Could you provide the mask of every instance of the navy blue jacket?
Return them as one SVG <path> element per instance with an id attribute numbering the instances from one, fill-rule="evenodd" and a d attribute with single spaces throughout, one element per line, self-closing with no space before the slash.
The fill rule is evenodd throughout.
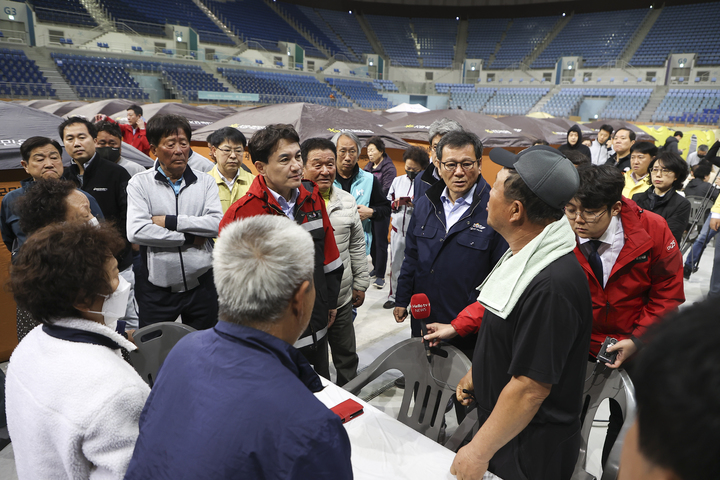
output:
<path id="1" fill-rule="evenodd" d="M 430 301 L 431 313 L 426 322 L 450 323 L 466 306 L 476 301 L 478 293 L 475 289 L 481 284 L 508 247 L 504 239 L 487 224 L 487 204 L 491 187 L 481 176 L 477 181 L 472 204 L 462 217 L 446 234 L 444 210 L 440 198 L 445 186 L 444 181 L 439 181 L 427 189 L 424 196 L 415 201 L 415 209 L 407 230 L 405 256 L 399 278 L 395 302 L 397 307 L 408 307 L 412 294 L 425 293 Z M 416 328 L 413 324 L 413 335 L 417 335 Z"/>
<path id="2" fill-rule="evenodd" d="M 14 206 L 17 201 L 35 181 L 31 178 L 21 181 L 21 187 L 7 193 L 2 200 L 0 207 L 0 229 L 2 233 L 2 239 L 10 253 L 14 256 L 26 240 L 26 236 L 20 227 L 20 220 Z M 88 198 L 90 205 L 91 213 L 100 220 L 104 219 L 103 213 L 94 197 L 86 192 L 78 190 Z"/>
<path id="3" fill-rule="evenodd" d="M 140 433 L 125 479 L 341 479 L 352 479 L 350 442 L 339 417 L 312 395 L 323 388 L 319 378 L 298 350 L 280 339 L 252 328 L 220 321 L 214 328 L 186 335 L 172 350 L 163 365 L 140 418 Z"/>

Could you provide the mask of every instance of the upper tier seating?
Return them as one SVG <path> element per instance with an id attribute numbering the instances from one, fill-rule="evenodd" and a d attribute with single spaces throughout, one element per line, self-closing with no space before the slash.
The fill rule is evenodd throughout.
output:
<path id="1" fill-rule="evenodd" d="M 720 90 L 716 89 L 670 89 L 650 119 L 654 122 L 696 123 L 711 124 L 717 124 L 720 117 Z"/>
<path id="2" fill-rule="evenodd" d="M 483 59 L 485 65 L 489 65 L 491 55 L 495 52 L 497 44 L 508 26 L 509 19 L 470 19 L 468 22 L 468 36 L 466 52 L 466 58 L 471 59 Z"/>
<path id="3" fill-rule="evenodd" d="M 295 43 L 303 47 L 309 55 L 324 57 L 315 47 L 271 8 L 261 0 L 238 0 L 230 2 L 225 2 L 210 0 L 203 0 L 206 6 L 228 26 L 237 35 L 246 40 L 252 40 L 268 51 L 280 52 L 277 42 L 281 41 Z M 256 48 L 255 44 L 251 43 L 250 48 Z"/>
<path id="4" fill-rule="evenodd" d="M 585 67 L 598 67 L 617 59 L 623 51 L 648 13 L 650 9 L 637 9 L 620 11 L 580 14 L 576 14 L 555 38 L 550 43 L 532 64 L 532 68 L 553 68 L 561 56 L 583 56 Z"/>
<path id="5" fill-rule="evenodd" d="M 218 68 L 218 72 L 222 74 L 235 88 L 244 93 L 260 93 L 260 102 L 271 103 L 306 102 L 329 106 L 335 106 L 348 108 L 352 106 L 345 98 L 336 95 L 328 85 L 318 81 L 315 77 L 308 75 L 298 75 L 286 73 L 257 71 L 228 68 Z"/>
<path id="6" fill-rule="evenodd" d="M 545 38 L 560 19 L 556 16 L 550 17 L 541 17 L 521 18 L 513 19 L 512 23 L 506 34 L 494 59 L 490 64 L 490 68 L 496 68 L 500 69 L 509 67 L 518 64 L 536 48 Z"/>
<path id="7" fill-rule="evenodd" d="M 362 55 L 375 53 L 359 23 L 355 15 L 343 12 L 323 9 L 315 9 L 319 16 L 324 20 L 340 39 L 354 54 L 358 62 L 362 62 Z"/>
<path id="8" fill-rule="evenodd" d="M 315 37 L 320 44 L 329 50 L 332 54 L 339 52 L 354 60 L 354 56 L 345 46 L 328 26 L 326 22 L 310 7 L 301 6 L 287 3 L 277 2 L 277 4 L 288 16 L 296 21 L 311 34 Z M 327 57 L 314 47 L 311 51 L 306 48 L 306 55 L 320 58 L 325 58 Z"/>
<path id="9" fill-rule="evenodd" d="M 539 102 L 542 97 L 548 93 L 549 87 L 536 87 L 534 88 L 503 88 L 497 89 L 496 93 L 487 103 L 483 109 L 483 113 L 491 115 L 524 115 L 528 113 L 533 106 Z"/>
<path id="10" fill-rule="evenodd" d="M 410 24 L 410 19 L 406 17 L 398 17 L 371 15 L 366 15 L 365 18 L 371 26 L 386 53 L 392 61 L 400 65 L 410 67 L 419 67 L 418 54 L 415 42 L 412 37 L 412 28 Z"/>
<path id="11" fill-rule="evenodd" d="M 116 20 L 126 23 L 129 27 L 141 33 L 164 36 L 164 28 L 162 32 L 151 24 L 165 25 L 164 24 L 190 25 L 196 30 L 202 42 L 230 45 L 234 45 L 233 41 L 223 33 L 221 29 L 196 5 L 192 1 L 158 0 L 149 1 L 143 0 L 99 0 L 109 11 Z M 152 25 L 144 25 L 137 22 L 146 22 Z M 146 30 L 146 32 L 138 31 L 136 27 Z"/>
<path id="12" fill-rule="evenodd" d="M 332 78 L 326 77 L 325 80 L 331 85 L 358 104 L 361 108 L 379 110 L 385 110 L 393 107 L 394 104 L 378 93 L 372 83 L 367 81 L 349 80 L 337 78 Z"/>
<path id="13" fill-rule="evenodd" d="M 51 57 L 55 62 L 59 70 L 79 97 L 96 99 L 119 98 L 142 100 L 149 100 L 149 94 L 145 93 L 136 81 L 127 73 L 124 60 L 108 58 L 57 53 L 51 53 Z"/>
<path id="14" fill-rule="evenodd" d="M 198 101 L 198 91 L 228 92 L 227 87 L 223 86 L 219 81 L 210 74 L 206 72 L 198 65 L 166 64 L 163 68 L 162 72 L 166 79 L 170 81 L 177 89 L 182 96 L 191 101 Z"/>
<path id="15" fill-rule="evenodd" d="M 28 59 L 25 53 L 21 50 L 2 48 L 0 51 L 0 95 L 33 96 L 55 96 L 56 92 L 49 83 L 33 60 Z"/>
<path id="16" fill-rule="evenodd" d="M 452 19 L 430 18 L 412 18 L 412 23 L 420 49 L 420 55 L 423 60 L 423 67 L 428 68 L 451 68 L 454 55 L 458 26 L 458 22 Z"/>
<path id="17" fill-rule="evenodd" d="M 702 4 L 670 6 L 665 7 L 630 61 L 633 66 L 663 66 L 670 53 L 698 53 L 697 65 L 720 65 L 720 32 L 713 28 L 706 29 L 702 26 L 717 25 L 720 21 L 720 10 L 717 3 L 706 3 Z"/>
<path id="18" fill-rule="evenodd" d="M 29 2 L 34 6 L 35 13 L 38 21 L 52 23 L 57 23 L 75 25 L 80 27 L 93 28 L 97 26 L 97 24 L 82 3 L 78 0 L 33 0 Z"/>

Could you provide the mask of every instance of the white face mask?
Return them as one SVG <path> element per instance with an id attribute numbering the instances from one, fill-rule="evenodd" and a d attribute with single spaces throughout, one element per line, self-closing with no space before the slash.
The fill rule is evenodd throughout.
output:
<path id="1" fill-rule="evenodd" d="M 103 316 L 105 325 L 116 331 L 118 319 L 125 316 L 131 286 L 130 283 L 121 276 L 118 276 L 119 282 L 117 289 L 112 294 L 105 297 L 101 312 L 89 311 L 88 313 L 98 314 Z"/>
<path id="2" fill-rule="evenodd" d="M 97 218 L 93 216 L 88 222 L 91 226 L 97 227 L 99 226 L 99 222 Z"/>

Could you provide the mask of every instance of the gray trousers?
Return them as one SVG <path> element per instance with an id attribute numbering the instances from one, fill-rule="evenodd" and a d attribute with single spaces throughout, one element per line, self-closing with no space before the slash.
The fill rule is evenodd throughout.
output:
<path id="1" fill-rule="evenodd" d="M 394 303 L 398 280 L 404 258 L 404 252 L 406 244 L 406 237 L 403 235 L 393 227 L 391 234 L 390 251 L 391 272 L 390 289 L 388 300 L 393 301 Z"/>
<path id="2" fill-rule="evenodd" d="M 335 321 L 328 331 L 327 337 L 332 356 L 332 360 L 337 372 L 337 379 L 336 384 L 342 386 L 352 379 L 357 375 L 357 369 L 359 360 L 356 351 L 356 341 L 352 315 L 352 300 L 345 305 L 338 308 Z"/>

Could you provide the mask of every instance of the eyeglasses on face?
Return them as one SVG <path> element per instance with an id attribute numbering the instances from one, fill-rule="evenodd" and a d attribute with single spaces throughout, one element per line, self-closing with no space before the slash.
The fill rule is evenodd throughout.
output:
<path id="1" fill-rule="evenodd" d="M 607 208 L 599 212 L 590 212 L 584 211 L 580 212 L 574 207 L 570 207 L 566 206 L 564 209 L 566 217 L 570 220 L 575 220 L 579 216 L 587 223 L 594 223 L 598 222 L 601 217 L 607 212 Z"/>
<path id="2" fill-rule="evenodd" d="M 244 148 L 240 147 L 235 149 L 234 150 L 229 148 L 218 148 L 217 151 L 221 152 L 225 155 L 231 155 L 234 151 L 237 156 L 242 156 L 244 153 Z"/>
<path id="3" fill-rule="evenodd" d="M 667 168 L 654 167 L 651 171 L 652 174 L 656 176 L 667 176 L 674 172 L 671 171 L 673 170 L 665 169 Z"/>
<path id="4" fill-rule="evenodd" d="M 460 165 L 464 171 L 471 171 L 478 162 L 477 161 L 465 161 L 460 163 L 456 162 L 439 162 L 445 171 L 452 172 L 456 170 L 458 165 Z"/>

